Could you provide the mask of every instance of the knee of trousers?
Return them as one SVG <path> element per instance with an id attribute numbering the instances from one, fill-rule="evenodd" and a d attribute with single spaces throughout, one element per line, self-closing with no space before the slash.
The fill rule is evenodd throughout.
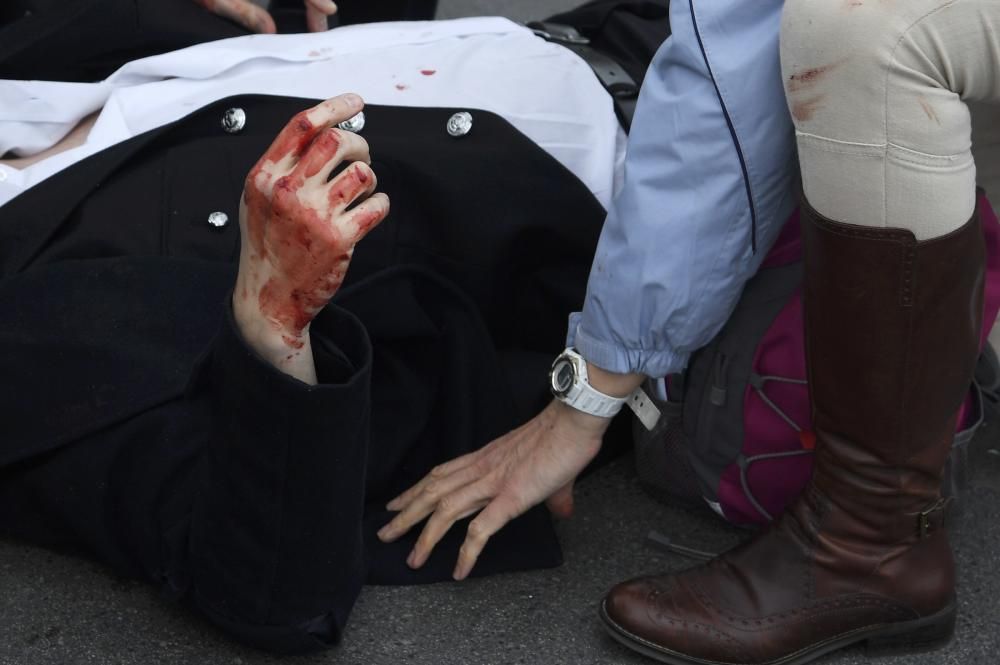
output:
<path id="1" fill-rule="evenodd" d="M 944 65 L 934 47 L 940 47 L 940 41 L 934 38 L 943 33 L 941 24 L 957 16 L 969 21 L 964 12 L 948 12 L 955 0 L 908 0 L 902 3 L 888 0 L 785 0 L 783 8 L 780 45 L 783 64 L 788 63 L 792 72 L 796 63 L 826 59 L 831 63 L 850 62 L 856 66 L 872 69 L 870 73 L 884 73 L 890 64 L 921 69 L 921 74 L 938 78 Z M 935 81 L 939 85 L 950 83 L 942 77 Z"/>
<path id="2" fill-rule="evenodd" d="M 795 73 L 795 64 L 828 59 L 833 63 L 846 59 L 862 61 L 871 66 L 878 66 L 877 54 L 885 51 L 899 38 L 899 30 L 891 31 L 893 16 L 884 11 L 865 9 L 864 2 L 875 4 L 878 0 L 785 0 L 782 14 L 780 44 L 783 67 L 787 64 L 790 73 Z"/>
<path id="3" fill-rule="evenodd" d="M 844 141 L 875 144 L 896 143 L 915 150 L 936 155 L 950 155 L 968 148 L 958 145 L 960 137 L 968 132 L 968 111 L 956 93 L 947 50 L 940 48 L 953 3 L 948 0 L 911 0 L 905 3 L 870 0 L 786 0 L 782 19 L 781 60 L 784 84 L 790 110 L 798 130 Z"/>
<path id="4" fill-rule="evenodd" d="M 784 87 L 796 131 L 804 191 L 816 209 L 830 217 L 855 224 L 911 228 L 922 239 L 955 229 L 967 220 L 974 206 L 974 166 L 969 148 L 970 118 L 967 107 L 955 91 L 951 64 L 969 56 L 949 24 L 966 15 L 952 0 L 909 0 L 900 3 L 877 0 L 786 0 L 782 16 L 781 61 Z"/>
<path id="5" fill-rule="evenodd" d="M 846 0 L 786 0 L 781 23 L 780 50 L 783 81 L 790 112 L 798 129 L 827 135 L 829 120 L 843 117 L 858 100 L 859 87 L 867 86 L 880 79 L 884 81 L 886 44 L 882 43 L 885 38 L 871 22 L 877 19 L 873 11 L 865 14 L 845 10 Z M 856 141 L 858 137 L 837 137 Z M 872 99 L 878 99 L 872 90 Z M 868 112 L 878 111 L 869 107 Z"/>

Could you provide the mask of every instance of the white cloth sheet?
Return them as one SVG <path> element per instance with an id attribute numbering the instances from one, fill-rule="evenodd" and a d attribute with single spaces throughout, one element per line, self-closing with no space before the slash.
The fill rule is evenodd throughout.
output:
<path id="1" fill-rule="evenodd" d="M 254 35 L 208 43 L 128 63 L 104 81 L 93 84 L 0 80 L 0 154 L 32 155 L 54 145 L 83 118 L 100 109 L 100 114 L 85 144 L 18 170 L 0 164 L 0 205 L 53 174 L 97 151 L 178 119 L 220 98 L 246 93 L 325 98 L 344 92 L 358 92 L 369 104 L 480 109 L 498 113 L 577 175 L 607 209 L 619 181 L 626 140 L 615 116 L 612 101 L 586 63 L 566 49 L 536 37 L 527 29 L 501 17 L 482 17 L 449 21 L 384 23 L 344 27 L 324 33 L 287 35 Z"/>

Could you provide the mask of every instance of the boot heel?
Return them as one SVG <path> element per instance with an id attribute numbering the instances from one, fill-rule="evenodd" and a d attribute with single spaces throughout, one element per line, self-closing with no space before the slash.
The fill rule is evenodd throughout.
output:
<path id="1" fill-rule="evenodd" d="M 934 650 L 945 646 L 953 639 L 956 615 L 956 607 L 952 605 L 937 614 L 917 620 L 906 622 L 886 628 L 878 634 L 867 639 L 865 643 L 867 655 L 880 655 L 890 653 L 926 651 Z"/>

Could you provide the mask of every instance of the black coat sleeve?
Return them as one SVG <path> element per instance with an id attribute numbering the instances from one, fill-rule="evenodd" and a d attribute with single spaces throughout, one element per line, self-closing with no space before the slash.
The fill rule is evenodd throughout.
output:
<path id="1" fill-rule="evenodd" d="M 366 575 L 362 535 L 370 402 L 371 347 L 363 327 L 353 315 L 331 306 L 314 321 L 313 335 L 320 385 L 310 387 L 281 373 L 263 361 L 243 342 L 234 325 L 228 301 L 214 295 L 215 316 L 190 312 L 218 331 L 197 363 L 187 362 L 190 378 L 180 391 L 40 455 L 29 456 L 0 468 L 0 532 L 47 545 L 80 550 L 112 566 L 117 572 L 151 579 L 169 594 L 187 601 L 233 637 L 257 647 L 280 652 L 303 652 L 336 643 Z M 57 311 L 89 300 L 87 287 L 72 298 L 53 293 L 50 304 L 14 306 L 9 295 L 45 279 L 28 273 L 19 283 L 4 283 L 0 296 L 13 322 L 0 341 L 4 353 L 19 354 L 45 374 L 60 362 L 47 345 L 33 311 L 56 315 Z M 44 403 L 32 412 L 14 412 L 13 385 L 0 394 L 0 416 L 6 423 L 22 417 L 81 422 L 79 414 L 45 413 Z M 103 275 L 99 297 L 113 298 L 124 295 L 114 284 L 120 269 L 86 267 Z M 90 353 L 87 333 L 75 341 L 61 338 L 76 360 Z M 92 375 L 89 391 L 101 394 L 100 380 Z M 52 404 L 56 409 L 73 407 L 64 401 Z M 121 288 L 137 289 L 128 278 Z M 95 414 L 102 406 L 90 398 Z M 81 276 L 72 284 L 90 283 Z"/>
<path id="2" fill-rule="evenodd" d="M 313 324 L 319 385 L 309 387 L 263 362 L 241 339 L 229 313 L 205 361 L 197 371 L 192 398 L 205 395 L 210 402 L 210 441 L 199 462 L 191 517 L 190 566 L 193 600 L 210 618 L 243 641 L 281 652 L 304 651 L 337 641 L 365 577 L 362 529 L 370 406 L 371 350 L 362 325 L 346 311 L 330 308 Z"/>

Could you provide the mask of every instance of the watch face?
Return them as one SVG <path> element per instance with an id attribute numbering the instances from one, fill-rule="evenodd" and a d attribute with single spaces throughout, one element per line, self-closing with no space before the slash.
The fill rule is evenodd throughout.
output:
<path id="1" fill-rule="evenodd" d="M 567 394 L 574 383 L 575 377 L 575 370 L 572 363 L 568 360 L 558 360 L 552 368 L 551 377 L 551 387 L 554 394 L 558 396 L 563 396 Z"/>

